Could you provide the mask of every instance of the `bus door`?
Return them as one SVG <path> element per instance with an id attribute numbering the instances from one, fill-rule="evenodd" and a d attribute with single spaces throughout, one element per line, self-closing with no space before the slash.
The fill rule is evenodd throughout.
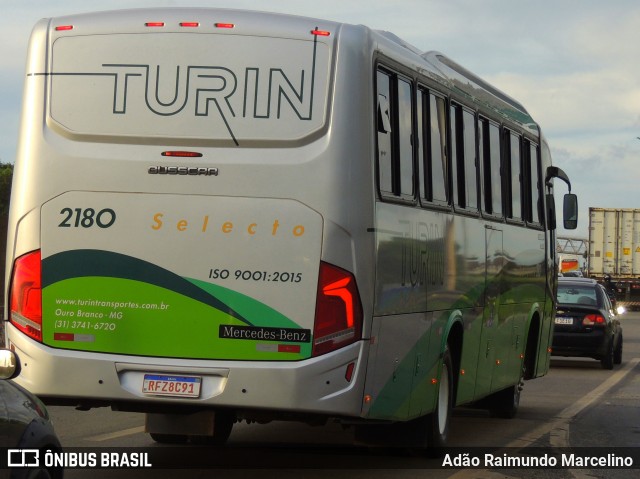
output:
<path id="1" fill-rule="evenodd" d="M 503 232 L 488 224 L 485 228 L 485 242 L 486 246 L 484 308 L 482 322 L 481 342 L 479 352 L 475 392 L 474 398 L 480 398 L 488 394 L 491 390 L 492 382 L 496 366 L 496 351 L 498 347 L 498 327 L 500 323 L 502 284 L 502 273 L 505 261 L 503 249 Z"/>

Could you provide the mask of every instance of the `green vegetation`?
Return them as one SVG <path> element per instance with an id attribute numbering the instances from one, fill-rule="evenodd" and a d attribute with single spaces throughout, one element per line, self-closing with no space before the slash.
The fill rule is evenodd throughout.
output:
<path id="1" fill-rule="evenodd" d="M 0 163 L 0 217 L 4 221 L 6 221 L 6 216 L 8 215 L 9 203 L 13 170 L 13 164 Z"/>
<path id="2" fill-rule="evenodd" d="M 0 319 L 2 316 L 2 312 L 4 305 L 4 284 L 5 262 L 5 254 L 7 234 L 8 213 L 13 171 L 13 165 L 0 162 Z M 2 327 L 0 329 L 0 344 L 4 344 Z"/>

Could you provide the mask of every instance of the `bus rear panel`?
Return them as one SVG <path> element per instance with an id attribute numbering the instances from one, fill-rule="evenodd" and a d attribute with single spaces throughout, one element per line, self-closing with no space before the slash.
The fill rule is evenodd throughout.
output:
<path id="1" fill-rule="evenodd" d="M 108 404 L 145 410 L 139 403 L 270 409 L 337 415 L 360 415 L 362 398 L 363 313 L 351 254 L 323 255 L 323 242 L 350 252 L 352 239 L 327 186 L 342 181 L 345 166 L 337 167 L 340 151 L 329 151 L 319 139 L 327 134 L 334 49 L 340 33 L 337 25 L 237 12 L 192 9 L 115 12 L 42 20 L 33 31 L 26 76 L 24 116 L 16 171 L 9 246 L 11 272 L 9 341 L 25 365 L 19 382 L 51 403 Z M 306 189 L 308 170 L 323 173 L 326 186 Z"/>

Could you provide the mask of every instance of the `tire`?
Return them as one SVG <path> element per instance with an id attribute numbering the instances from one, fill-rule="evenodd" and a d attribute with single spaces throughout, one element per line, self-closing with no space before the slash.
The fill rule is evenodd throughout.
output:
<path id="1" fill-rule="evenodd" d="M 169 434 L 149 433 L 150 436 L 155 442 L 163 444 L 184 444 L 188 442 L 189 436 L 185 435 L 173 434 Z"/>
<path id="2" fill-rule="evenodd" d="M 491 395 L 488 400 L 490 405 L 489 410 L 492 417 L 511 419 L 515 417 L 518 411 L 522 387 L 522 380 L 517 384 L 509 387 L 503 390 L 497 392 Z"/>
<path id="3" fill-rule="evenodd" d="M 50 479 L 54 478 L 46 468 L 39 468 L 31 469 L 31 468 L 23 475 L 18 476 L 22 479 Z M 17 476 L 11 475 L 12 478 Z"/>
<path id="4" fill-rule="evenodd" d="M 612 370 L 614 365 L 614 342 L 612 337 L 609 342 L 605 355 L 601 358 L 601 362 L 602 368 L 608 370 Z"/>
<path id="5" fill-rule="evenodd" d="M 215 414 L 214 425 L 214 431 L 213 435 L 209 436 L 198 435 L 190 436 L 190 439 L 193 444 L 215 446 L 221 446 L 225 445 L 229 438 L 236 419 L 235 415 L 226 413 L 218 413 Z"/>
<path id="6" fill-rule="evenodd" d="M 622 363 L 623 341 L 623 336 L 621 332 L 619 338 L 619 339 L 614 351 L 614 358 L 613 360 L 614 364 L 618 365 Z"/>
<path id="7" fill-rule="evenodd" d="M 427 437 L 427 446 L 430 448 L 443 448 L 446 444 L 449 430 L 453 400 L 453 389 L 454 383 L 452 361 L 448 347 L 444 350 L 442 365 L 442 370 L 438 387 L 438 391 L 435 411 L 426 417 Z"/>
<path id="8" fill-rule="evenodd" d="M 486 399 L 491 417 L 510 419 L 515 417 L 519 408 L 519 404 L 522 390 L 524 386 L 524 377 L 526 377 L 526 361 L 523 365 L 518 383 L 505 389 L 492 394 Z"/>

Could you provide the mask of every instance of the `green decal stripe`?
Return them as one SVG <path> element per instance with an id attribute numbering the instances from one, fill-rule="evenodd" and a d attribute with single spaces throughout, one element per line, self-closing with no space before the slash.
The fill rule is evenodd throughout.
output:
<path id="1" fill-rule="evenodd" d="M 64 280 L 82 277 L 107 277 L 127 279 L 157 286 L 172 291 L 210 306 L 249 325 L 254 325 L 232 308 L 193 283 L 172 272 L 151 263 L 137 258 L 108 251 L 86 249 L 66 251 L 44 258 L 42 266 L 42 276 L 43 288 Z"/>
<path id="2" fill-rule="evenodd" d="M 226 304 L 244 318 L 250 318 L 252 325 L 257 326 L 282 327 L 285 328 L 301 328 L 301 326 L 286 316 L 267 305 L 255 299 L 233 290 L 220 286 L 195 279 L 188 279 L 193 283 L 202 289 Z"/>
<path id="3" fill-rule="evenodd" d="M 434 364 L 423 364 L 421 376 L 416 376 L 416 354 L 428 351 L 431 328 L 420 336 L 415 344 L 400 361 L 395 369 L 393 377 L 388 380 L 381 389 L 370 408 L 369 416 L 373 418 L 396 419 L 404 420 L 408 419 L 409 406 L 412 400 L 418 401 L 428 407 L 432 405 L 434 400 L 435 389 L 430 387 L 430 377 L 427 373 L 434 369 Z M 424 360 L 429 362 L 429 358 L 425 355 Z"/>
<path id="4" fill-rule="evenodd" d="M 43 289 L 43 343 L 56 348 L 130 355 L 197 359 L 297 361 L 311 356 L 311 342 L 299 343 L 299 350 L 281 352 L 274 348 L 262 347 L 264 340 L 230 339 L 220 337 L 219 331 L 221 326 L 247 327 L 245 323 L 203 303 L 169 290 L 154 285 L 127 279 L 107 277 L 79 277 L 57 282 Z M 98 300 L 85 303 L 83 298 L 96 298 L 99 294 Z M 145 304 L 154 308 L 144 308 Z M 281 327 L 276 324 L 268 326 Z"/>

